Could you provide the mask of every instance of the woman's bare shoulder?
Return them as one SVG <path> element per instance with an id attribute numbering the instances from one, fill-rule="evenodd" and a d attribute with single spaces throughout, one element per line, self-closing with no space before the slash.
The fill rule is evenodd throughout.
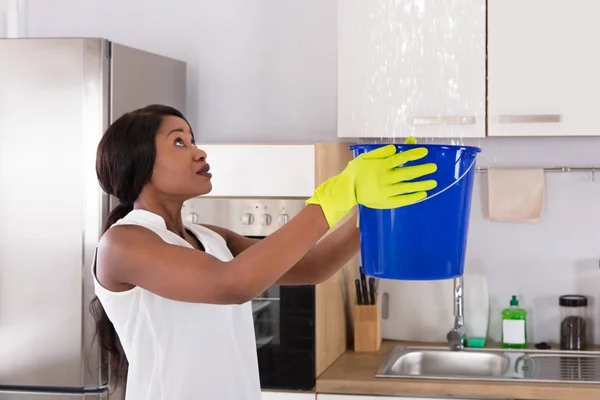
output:
<path id="1" fill-rule="evenodd" d="M 155 245 L 159 242 L 164 242 L 156 233 L 149 229 L 139 225 L 120 224 L 112 227 L 105 232 L 101 238 L 98 246 L 100 251 L 110 253 L 130 252 L 133 250 L 139 250 L 140 247 L 144 248 Z"/>
<path id="2" fill-rule="evenodd" d="M 123 268 L 138 264 L 142 260 L 148 257 L 155 247 L 165 243 L 157 234 L 148 229 L 138 225 L 127 225 L 123 224 L 114 226 L 107 230 L 102 236 L 98 245 L 98 269 L 105 272 L 103 273 L 113 278 L 109 280 L 115 280 L 119 281 L 119 277 L 123 271 Z"/>

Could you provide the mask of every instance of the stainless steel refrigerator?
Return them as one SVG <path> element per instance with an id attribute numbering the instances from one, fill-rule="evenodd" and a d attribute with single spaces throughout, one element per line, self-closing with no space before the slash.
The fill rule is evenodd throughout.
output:
<path id="1" fill-rule="evenodd" d="M 25 39 L 0 39 L 0 400 L 121 399 L 122 391 L 108 393 L 109 376 L 101 361 L 104 357 L 94 337 L 94 321 L 87 307 L 94 295 L 90 269 L 103 222 L 113 203 L 100 188 L 95 173 L 96 146 L 109 124 L 125 112 L 153 103 L 171 105 L 185 112 L 186 82 L 186 66 L 183 62 L 96 38 L 29 38 Z"/>

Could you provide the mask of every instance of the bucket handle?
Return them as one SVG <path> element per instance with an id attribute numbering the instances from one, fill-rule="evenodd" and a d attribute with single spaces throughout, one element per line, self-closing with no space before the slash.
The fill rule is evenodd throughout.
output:
<path id="1" fill-rule="evenodd" d="M 431 196 L 430 196 L 411 204 L 418 204 L 433 198 L 443 193 L 448 190 L 455 185 L 467 175 L 474 166 L 476 161 L 476 158 L 474 157 L 472 162 L 464 173 L 456 179 L 453 183 L 448 186 L 435 194 Z"/>

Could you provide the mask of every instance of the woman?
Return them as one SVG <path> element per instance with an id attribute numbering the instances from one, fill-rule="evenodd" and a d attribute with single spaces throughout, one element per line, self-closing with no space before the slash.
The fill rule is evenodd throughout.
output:
<path id="1" fill-rule="evenodd" d="M 216 226 L 184 225 L 181 215 L 182 204 L 185 200 L 211 192 L 211 176 L 205 152 L 196 147 L 192 130 L 183 115 L 171 107 L 152 105 L 123 115 L 109 127 L 98 146 L 96 166 L 98 179 L 104 191 L 117 197 L 121 203 L 108 216 L 92 270 L 97 297 L 91 304 L 97 323 L 97 332 L 102 346 L 109 351 L 112 375 L 121 381 L 127 380 L 126 399 L 185 399 L 260 400 L 260 390 L 252 314 L 250 301 L 274 284 L 315 284 L 328 278 L 357 252 L 359 243 L 356 218 L 351 219 L 317 245 L 319 239 L 358 203 L 377 208 L 399 207 L 423 199 L 436 181 L 404 182 L 434 172 L 434 164 L 397 168 L 408 161 L 422 158 L 427 152 L 423 148 L 395 154 L 395 146 L 387 146 L 352 160 L 343 172 L 320 185 L 303 210 L 283 227 L 263 240 L 256 241 Z"/>

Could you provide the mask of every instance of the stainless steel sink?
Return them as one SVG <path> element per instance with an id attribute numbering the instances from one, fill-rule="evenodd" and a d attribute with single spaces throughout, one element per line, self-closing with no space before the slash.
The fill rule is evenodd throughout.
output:
<path id="1" fill-rule="evenodd" d="M 391 375 L 401 375 L 420 376 L 424 375 L 439 376 L 504 376 L 510 367 L 510 360 L 502 354 L 460 351 L 426 350 L 416 350 L 402 354 L 394 361 L 385 366 L 382 374 Z"/>
<path id="2" fill-rule="evenodd" d="M 545 382 L 600 383 L 600 352 L 570 352 L 543 350 L 481 349 L 466 349 L 458 351 L 452 351 L 446 347 L 419 347 L 397 346 L 388 357 L 376 375 L 382 378 L 409 378 L 483 380 L 492 380 Z"/>

